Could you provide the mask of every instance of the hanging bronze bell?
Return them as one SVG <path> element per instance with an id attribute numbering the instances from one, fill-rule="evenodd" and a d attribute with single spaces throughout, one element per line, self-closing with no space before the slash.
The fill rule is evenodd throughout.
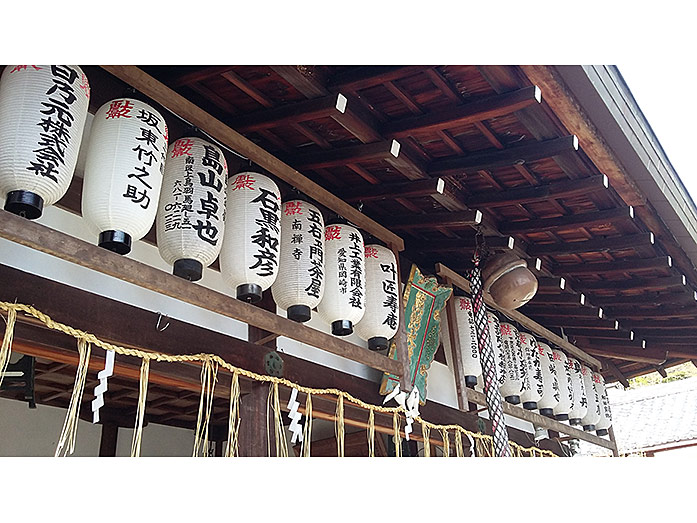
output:
<path id="1" fill-rule="evenodd" d="M 533 298 L 537 291 L 538 287 L 537 279 L 527 267 L 527 262 L 511 252 L 507 252 L 496 255 L 487 261 L 482 271 L 484 291 L 489 293 L 496 304 L 503 309 L 508 310 L 517 309 Z"/>

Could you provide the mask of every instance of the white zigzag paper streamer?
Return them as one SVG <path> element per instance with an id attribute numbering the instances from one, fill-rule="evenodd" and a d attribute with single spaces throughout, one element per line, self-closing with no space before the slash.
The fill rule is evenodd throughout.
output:
<path id="1" fill-rule="evenodd" d="M 300 421 L 302 418 L 302 414 L 297 410 L 300 404 L 297 400 L 298 389 L 293 388 L 291 394 L 287 407 L 290 409 L 288 416 L 291 420 L 289 427 L 289 429 L 292 433 L 291 443 L 294 444 L 298 441 L 303 442 L 303 427 Z"/>
<path id="2" fill-rule="evenodd" d="M 99 410 L 104 404 L 104 394 L 108 389 L 107 378 L 113 375 L 115 352 L 111 350 L 106 350 L 105 368 L 98 373 L 99 384 L 95 387 L 94 391 L 95 399 L 92 401 L 91 406 L 93 413 L 93 423 L 99 423 Z"/>
<path id="3" fill-rule="evenodd" d="M 391 393 L 384 398 L 383 403 L 384 404 L 393 399 L 405 410 L 406 424 L 404 429 L 407 442 L 409 439 L 409 435 L 412 431 L 412 426 L 414 418 L 419 415 L 419 393 L 417 388 L 415 387 L 409 395 L 404 392 L 400 391 L 399 384 L 397 384 Z"/>

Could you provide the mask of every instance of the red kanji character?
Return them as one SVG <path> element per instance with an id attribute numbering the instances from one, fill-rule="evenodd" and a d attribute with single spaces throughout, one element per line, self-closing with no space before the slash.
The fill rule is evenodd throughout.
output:
<path id="1" fill-rule="evenodd" d="M 89 99 L 90 97 L 90 87 L 86 76 L 83 72 L 82 74 L 79 86 L 85 93 L 87 98 Z"/>
<path id="2" fill-rule="evenodd" d="M 325 241 L 329 241 L 335 239 L 341 239 L 340 233 L 341 231 L 341 227 L 339 226 L 330 226 L 325 228 Z"/>
<path id="3" fill-rule="evenodd" d="M 168 128 L 165 122 L 164 129 L 164 136 L 165 142 L 168 142 Z"/>
<path id="4" fill-rule="evenodd" d="M 286 216 L 294 215 L 298 214 L 302 215 L 303 213 L 301 212 L 302 208 L 301 206 L 301 202 L 288 202 L 285 204 L 284 211 Z"/>
<path id="5" fill-rule="evenodd" d="M 133 107 L 132 103 L 127 100 L 115 100 L 111 102 L 111 103 L 106 115 L 105 119 L 114 118 L 119 118 L 123 117 L 128 118 L 132 118 L 129 115 L 130 111 Z"/>
<path id="6" fill-rule="evenodd" d="M 510 326 L 506 324 L 502 324 L 500 328 L 501 329 L 501 333 L 505 335 L 511 335 L 511 330 Z"/>
<path id="7" fill-rule="evenodd" d="M 366 247 L 365 250 L 365 258 L 378 258 L 378 252 L 376 248 L 374 247 Z"/>
<path id="8" fill-rule="evenodd" d="M 234 179 L 232 188 L 230 189 L 233 191 L 240 189 L 247 189 L 254 190 L 253 184 L 256 180 L 247 174 L 240 174 Z"/>
<path id="9" fill-rule="evenodd" d="M 171 158 L 174 158 L 185 155 L 191 156 L 191 148 L 193 145 L 193 141 L 186 138 L 182 138 L 175 142 Z"/>
<path id="10" fill-rule="evenodd" d="M 521 333 L 519 333 L 519 337 L 521 344 L 523 344 L 527 342 L 527 338 L 525 334 Z"/>
<path id="11" fill-rule="evenodd" d="M 553 359 L 557 361 L 561 361 L 562 358 L 561 357 L 558 353 L 554 352 L 553 353 Z"/>
<path id="12" fill-rule="evenodd" d="M 22 70 L 26 70 L 30 66 L 28 65 L 16 65 L 10 72 L 10 74 L 14 73 L 14 72 Z M 38 71 L 38 70 L 42 69 L 40 68 L 35 65 L 31 65 L 32 69 L 33 68 Z"/>

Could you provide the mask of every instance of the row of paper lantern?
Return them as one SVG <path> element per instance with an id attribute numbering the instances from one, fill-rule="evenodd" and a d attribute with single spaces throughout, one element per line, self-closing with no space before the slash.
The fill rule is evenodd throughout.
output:
<path id="1" fill-rule="evenodd" d="M 500 322 L 496 315 L 488 312 L 488 330 L 494 352 L 497 382 L 501 395 L 511 404 L 522 404 L 526 410 L 539 410 L 541 415 L 582 426 L 585 431 L 595 431 L 599 435 L 607 435 L 612 422 L 609 402 L 603 377 L 573 357 L 569 357 L 563 352 L 537 340 L 529 333 L 519 332 L 512 324 Z M 457 301 L 456 312 L 461 354 L 467 387 L 480 388 L 483 384 L 478 342 L 471 300 L 467 297 L 454 297 Z"/>
<path id="2" fill-rule="evenodd" d="M 229 177 L 224 156 L 219 147 L 195 136 L 178 139 L 168 147 L 168 132 L 165 120 L 157 110 L 138 99 L 125 98 L 108 101 L 95 114 L 86 151 L 81 213 L 101 246 L 123 255 L 130 252 L 132 242 L 141 239 L 156 221 L 158 248 L 163 259 L 174 267 L 174 274 L 190 280 L 200 279 L 203 270 L 219 256 L 222 276 L 242 300 L 256 302 L 269 287 L 278 306 L 287 310 L 289 319 L 309 321 L 313 307 L 332 328 L 333 334 L 343 336 L 355 332 L 375 350 L 386 348 L 388 340 L 396 334 L 399 317 L 396 260 L 392 250 L 380 245 L 365 245 L 361 232 L 348 224 L 325 224 L 321 212 L 307 201 L 295 200 L 282 203 L 278 187 L 269 177 L 251 171 Z M 68 190 L 76 165 L 90 96 L 88 79 L 78 66 L 7 66 L 0 81 L 0 195 L 6 199 L 5 209 L 30 218 L 40 217 L 43 207 L 56 203 Z"/>

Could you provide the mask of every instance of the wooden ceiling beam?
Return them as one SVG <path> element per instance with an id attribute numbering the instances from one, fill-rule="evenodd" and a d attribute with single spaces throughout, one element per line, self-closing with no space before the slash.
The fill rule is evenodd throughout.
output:
<path id="1" fill-rule="evenodd" d="M 301 170 L 344 166 L 349 163 L 357 163 L 380 160 L 385 161 L 394 167 L 410 179 L 423 179 L 423 168 L 416 163 L 402 148 L 398 141 L 392 140 L 352 146 L 329 150 L 296 155 L 291 162 L 296 168 Z"/>
<path id="2" fill-rule="evenodd" d="M 637 320 L 646 319 L 655 319 L 659 317 L 668 318 L 697 318 L 697 307 L 691 306 L 668 306 L 664 305 L 658 306 L 654 306 L 649 309 L 644 309 L 636 306 L 614 306 L 606 308 L 609 315 L 621 319 Z"/>
<path id="3" fill-rule="evenodd" d="M 328 90 L 339 90 L 356 91 L 376 86 L 384 83 L 388 81 L 394 81 L 423 71 L 431 68 L 433 66 L 363 66 L 339 72 L 330 78 L 327 84 Z"/>
<path id="4" fill-rule="evenodd" d="M 645 306 L 653 305 L 657 307 L 663 305 L 694 305 L 697 301 L 697 292 L 691 289 L 689 293 L 640 294 L 628 296 L 627 295 L 610 297 L 600 296 L 595 296 L 594 299 L 600 305 L 607 308 L 626 305 Z"/>
<path id="5" fill-rule="evenodd" d="M 226 71 L 220 75 L 227 80 L 233 85 L 264 107 L 269 108 L 274 106 L 274 102 L 270 100 L 267 96 L 262 93 L 233 71 Z"/>
<path id="6" fill-rule="evenodd" d="M 611 350 L 595 346 L 593 347 L 584 347 L 584 350 L 596 356 L 604 358 L 611 358 L 626 361 L 646 363 L 655 365 L 659 365 L 665 362 L 667 358 L 667 352 L 649 352 L 641 349 L 629 350 Z M 612 370 L 611 369 L 608 365 L 608 370 Z"/>
<path id="7" fill-rule="evenodd" d="M 411 135 L 416 132 L 425 132 L 443 130 L 451 127 L 465 125 L 506 115 L 527 106 L 541 101 L 541 93 L 538 87 L 533 86 L 508 93 L 489 97 L 462 105 L 421 115 L 409 117 L 384 124 L 380 129 L 383 135 L 394 138 L 402 138 Z"/>
<path id="8" fill-rule="evenodd" d="M 529 303 L 534 304 L 538 304 L 571 305 L 579 305 L 583 306 L 587 305 L 587 299 L 583 293 L 555 293 L 553 294 L 537 293 Z"/>
<path id="9" fill-rule="evenodd" d="M 173 87 L 188 86 L 220 75 L 226 72 L 233 70 L 234 66 L 228 65 L 226 66 L 215 66 L 205 67 L 187 74 L 182 75 L 172 82 L 167 83 Z"/>
<path id="10" fill-rule="evenodd" d="M 538 293 L 544 293 L 547 291 L 554 293 L 558 293 L 560 291 L 572 292 L 569 287 L 566 279 L 562 277 L 537 277 L 538 285 Z"/>
<path id="11" fill-rule="evenodd" d="M 606 225 L 612 225 L 620 222 L 634 219 L 634 212 L 632 206 L 612 209 L 552 218 L 534 219 L 529 220 L 504 223 L 500 225 L 501 232 L 507 234 L 520 234 L 546 232 L 555 232 L 579 228 L 580 227 L 596 227 Z"/>
<path id="12" fill-rule="evenodd" d="M 645 291 L 658 291 L 670 289 L 687 287 L 687 281 L 685 275 L 671 275 L 671 276 L 652 278 L 634 278 L 626 280 L 608 280 L 588 282 L 579 282 L 578 286 L 587 291 L 601 290 L 606 291 L 622 291 L 638 289 Z"/>
<path id="13" fill-rule="evenodd" d="M 443 195 L 447 190 L 451 192 L 456 190 L 449 181 L 444 178 L 437 177 L 413 181 L 388 184 L 379 184 L 364 188 L 361 187 L 354 189 L 349 188 L 342 192 L 345 201 L 353 203 L 362 202 L 368 202 L 398 198 L 413 198 L 432 197 L 436 195 Z"/>
<path id="14" fill-rule="evenodd" d="M 382 221 L 386 226 L 392 229 L 399 230 L 407 229 L 411 230 L 422 229 L 430 229 L 443 226 L 450 227 L 475 227 L 481 223 L 482 219 L 482 215 L 481 211 L 475 210 L 469 210 L 465 211 L 460 211 L 414 215 L 387 218 Z"/>
<path id="15" fill-rule="evenodd" d="M 411 245 L 409 243 L 406 247 L 419 252 L 429 253 L 448 252 L 472 251 L 477 247 L 477 239 L 473 235 L 472 237 L 439 240 L 420 241 Z M 485 236 L 485 241 L 488 249 L 494 251 L 505 251 L 514 249 L 516 242 L 512 236 Z"/>
<path id="16" fill-rule="evenodd" d="M 344 217 L 362 229 L 392 246 L 398 251 L 403 250 L 404 243 L 402 239 L 336 196 L 232 129 L 137 67 L 131 66 L 104 66 L 102 68 L 185 120 L 189 122 L 226 146 L 238 152 L 275 176 L 288 183 L 329 209 Z"/>
<path id="17" fill-rule="evenodd" d="M 571 304 L 547 304 L 542 301 L 537 301 L 537 303 L 534 298 L 520 309 L 525 313 L 531 316 L 539 317 L 552 318 L 556 317 L 561 318 L 573 317 L 594 318 L 605 318 L 605 312 L 602 308 L 582 307 Z"/>
<path id="18" fill-rule="evenodd" d="M 434 161 L 427 167 L 430 175 L 445 175 L 466 173 L 473 174 L 480 170 L 489 170 L 548 158 L 567 153 L 575 153 L 578 149 L 578 140 L 576 136 L 571 135 L 544 141 L 528 143 L 521 145 L 500 150 L 498 149 L 474 153 L 462 157 L 448 158 Z"/>
<path id="19" fill-rule="evenodd" d="M 594 339 L 615 339 L 633 341 L 637 336 L 634 331 L 607 329 L 581 328 L 579 327 L 564 327 L 564 332 L 570 336 L 577 336 Z"/>
<path id="20" fill-rule="evenodd" d="M 529 186 L 493 191 L 472 195 L 466 198 L 465 203 L 469 205 L 479 205 L 491 207 L 498 207 L 519 204 L 526 204 L 547 201 L 551 199 L 570 197 L 589 194 L 600 191 L 608 190 L 608 181 L 606 177 L 601 175 L 573 180 L 568 180 L 535 186 Z"/>
<path id="21" fill-rule="evenodd" d="M 672 258 L 669 256 L 659 256 L 659 257 L 613 261 L 607 262 L 594 262 L 575 264 L 555 264 L 552 270 L 555 273 L 567 275 L 604 275 L 608 273 L 615 274 L 640 272 L 653 270 L 670 269 L 672 266 Z"/>
<path id="22" fill-rule="evenodd" d="M 648 232 L 608 238 L 599 238 L 583 241 L 568 242 L 547 244 L 531 244 L 527 252 L 532 256 L 540 256 L 561 255 L 578 254 L 594 252 L 607 252 L 628 249 L 635 249 L 654 245 L 655 239 L 653 233 Z M 563 273 L 563 265 L 559 271 Z"/>
<path id="23" fill-rule="evenodd" d="M 612 361 L 603 360 L 603 366 L 608 369 L 625 388 L 629 387 L 628 379 L 624 375 L 617 367 Z"/>
<path id="24" fill-rule="evenodd" d="M 617 320 L 613 320 L 602 318 L 579 318 L 570 316 L 561 318 L 552 316 L 548 317 L 543 317 L 541 322 L 551 327 L 561 327 L 565 329 L 571 327 L 588 328 L 610 330 L 618 330 L 620 327 L 620 322 Z"/>
<path id="25" fill-rule="evenodd" d="M 283 66 L 269 66 L 273 71 L 284 79 L 289 84 L 308 99 L 316 98 L 328 95 L 330 93 L 324 86 L 319 79 L 312 75 L 309 70 L 300 69 L 301 66 L 285 65 Z"/>

